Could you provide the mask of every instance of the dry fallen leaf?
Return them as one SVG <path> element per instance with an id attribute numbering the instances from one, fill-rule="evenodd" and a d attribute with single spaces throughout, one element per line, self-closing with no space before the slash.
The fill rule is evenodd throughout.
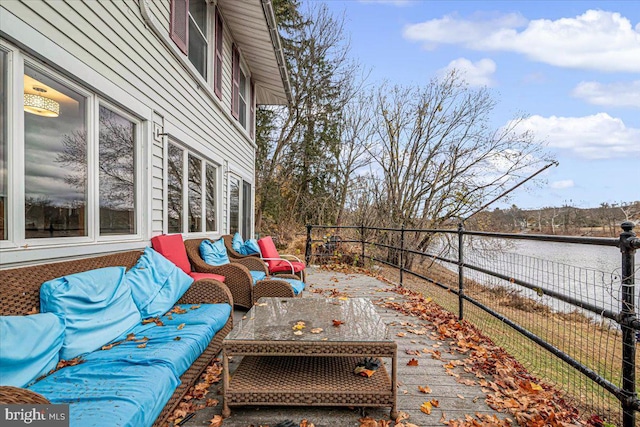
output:
<path id="1" fill-rule="evenodd" d="M 209 419 L 210 424 L 209 427 L 219 427 L 222 425 L 223 421 L 222 417 L 219 415 L 215 415 L 210 421 Z"/>
<path id="2" fill-rule="evenodd" d="M 185 323 L 180 323 L 182 324 L 178 325 L 177 329 L 180 330 L 181 330 L 185 327 Z"/>
<path id="3" fill-rule="evenodd" d="M 414 358 L 412 358 L 407 362 L 407 366 L 418 366 L 419 364 L 418 360 Z"/>
<path id="4" fill-rule="evenodd" d="M 145 342 L 136 346 L 139 348 L 146 348 L 147 344 L 147 342 Z"/>
<path id="5" fill-rule="evenodd" d="M 338 320 L 334 319 L 333 321 L 333 325 L 334 327 L 338 327 L 343 324 L 345 323 L 341 320 Z"/>
<path id="6" fill-rule="evenodd" d="M 432 392 L 431 388 L 428 386 L 418 386 L 419 391 L 423 393 L 428 394 Z"/>
<path id="7" fill-rule="evenodd" d="M 395 420 L 396 423 L 399 423 L 404 420 L 409 419 L 409 414 L 408 414 L 405 412 L 400 411 L 398 414 L 398 415 Z"/>
<path id="8" fill-rule="evenodd" d="M 432 404 L 429 402 L 424 402 L 420 407 L 421 412 L 425 413 L 429 415 L 431 414 L 432 408 Z"/>
<path id="9" fill-rule="evenodd" d="M 459 394 L 455 395 L 460 399 L 464 400 L 465 398 L 465 397 Z"/>
<path id="10" fill-rule="evenodd" d="M 299 330 L 298 330 L 293 333 L 293 334 L 298 336 L 303 335 L 303 332 Z"/>
<path id="11" fill-rule="evenodd" d="M 133 333 L 131 333 L 127 335 L 126 340 L 126 341 L 130 341 L 135 340 L 135 334 Z"/>
<path id="12" fill-rule="evenodd" d="M 300 423 L 300 427 L 315 427 L 314 424 L 305 419 L 303 419 Z"/>
<path id="13" fill-rule="evenodd" d="M 435 399 L 431 399 L 433 400 L 430 400 L 431 405 L 436 408 L 439 407 L 439 401 Z"/>
<path id="14" fill-rule="evenodd" d="M 176 336 L 174 339 L 174 341 L 180 341 L 181 339 L 181 337 L 180 336 Z"/>
<path id="15" fill-rule="evenodd" d="M 322 332 L 323 332 L 323 328 L 314 328 L 309 331 L 314 334 L 318 334 Z"/>

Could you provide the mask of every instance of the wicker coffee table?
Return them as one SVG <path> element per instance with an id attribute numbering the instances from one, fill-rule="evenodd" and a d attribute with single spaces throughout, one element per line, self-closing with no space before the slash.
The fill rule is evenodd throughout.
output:
<path id="1" fill-rule="evenodd" d="M 301 298 L 262 298 L 223 341 L 223 417 L 230 416 L 230 406 L 252 405 L 287 406 L 341 406 L 390 407 L 393 420 L 397 417 L 396 397 L 397 345 L 388 335 L 386 326 L 370 301 L 362 298 L 345 299 Z M 365 357 L 388 358 L 391 362 L 391 377 L 383 365 L 370 377 L 357 376 L 353 370 Z M 229 376 L 228 359 L 232 355 L 243 356 L 233 376 Z M 334 320 L 343 323 L 334 327 Z"/>

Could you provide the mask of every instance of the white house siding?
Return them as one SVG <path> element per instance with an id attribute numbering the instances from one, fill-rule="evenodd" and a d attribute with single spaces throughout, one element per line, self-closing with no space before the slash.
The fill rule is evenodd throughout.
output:
<path id="1" fill-rule="evenodd" d="M 147 129 L 142 144 L 146 161 L 142 166 L 146 185 L 139 208 L 146 211 L 141 239 L 136 243 L 106 245 L 96 242 L 81 250 L 72 244 L 55 250 L 55 256 L 63 257 L 105 251 L 123 250 L 147 245 L 151 236 L 165 232 L 163 152 L 168 138 L 155 139 L 153 133 L 153 122 L 187 148 L 219 164 L 221 168 L 218 202 L 223 214 L 219 216 L 221 233 L 227 229 L 227 161 L 233 165 L 236 172 L 249 179 L 253 187 L 255 145 L 230 115 L 231 93 L 231 55 L 232 35 L 225 27 L 223 67 L 223 99 L 219 102 L 203 91 L 175 56 L 145 23 L 137 1 L 64 1 L 2 0 L 0 8 L 16 17 L 35 32 L 40 33 L 95 72 L 97 77 L 86 80 L 72 69 L 67 69 L 60 65 L 54 54 L 43 51 L 42 46 L 29 45 L 30 36 L 22 38 L 22 34 L 9 34 L 7 38 L 22 48 L 25 53 L 47 60 L 48 65 L 122 108 L 129 109 L 129 103 L 144 107 L 153 113 L 146 117 L 140 117 Z M 54 252 L 45 248 L 19 254 L 21 248 L 3 250 L 3 258 L 19 263 L 52 257 Z M 168 36 L 170 0 L 148 2 L 148 6 L 157 23 L 165 28 Z M 101 89 L 114 85 L 120 89 L 117 94 L 102 92 Z M 0 25 L 0 36 L 4 32 Z"/>

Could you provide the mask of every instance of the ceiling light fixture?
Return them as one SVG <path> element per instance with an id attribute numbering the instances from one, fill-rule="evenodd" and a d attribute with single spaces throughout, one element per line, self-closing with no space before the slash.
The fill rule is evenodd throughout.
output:
<path id="1" fill-rule="evenodd" d="M 38 92 L 38 94 L 34 94 L 24 93 L 24 110 L 30 113 L 46 117 L 59 117 L 60 107 L 59 103 L 50 98 L 45 97 L 41 95 L 47 92 L 45 88 L 37 86 L 33 86 L 34 91 Z"/>

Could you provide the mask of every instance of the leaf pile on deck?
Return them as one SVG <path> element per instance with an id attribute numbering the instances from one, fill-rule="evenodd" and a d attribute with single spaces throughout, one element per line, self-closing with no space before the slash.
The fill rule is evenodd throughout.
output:
<path id="1" fill-rule="evenodd" d="M 216 399 L 208 398 L 204 400 L 209 391 L 210 387 L 214 384 L 218 383 L 221 379 L 222 367 L 221 361 L 216 358 L 209 364 L 200 378 L 200 382 L 190 388 L 189 392 L 183 397 L 177 408 L 169 418 L 168 421 L 175 424 L 179 423 L 183 418 L 189 414 L 205 408 L 215 406 L 220 402 Z M 222 418 L 216 415 L 210 422 L 212 426 L 222 425 Z"/>
<path id="2" fill-rule="evenodd" d="M 451 350 L 467 356 L 460 361 L 453 361 L 444 365 L 445 369 L 456 378 L 459 383 L 470 386 L 479 385 L 487 396 L 487 404 L 498 412 L 511 414 L 518 424 L 533 427 L 574 425 L 578 420 L 579 415 L 577 410 L 559 397 L 561 393 L 549 385 L 543 384 L 536 378 L 527 372 L 525 368 L 503 349 L 497 346 L 473 325 L 465 321 L 459 322 L 454 314 L 450 313 L 419 293 L 404 288 L 396 287 L 391 290 L 405 296 L 407 301 L 383 300 L 380 305 L 432 323 L 428 328 L 432 330 L 438 340 L 449 342 Z M 513 424 L 510 419 L 500 419 L 495 416 L 476 414 L 476 418 L 468 415 L 462 420 L 449 420 L 444 423 L 453 426 L 479 426 L 484 425 L 507 426 Z M 465 371 L 474 373 L 477 380 L 462 379 L 452 371 L 459 364 Z M 429 413 L 433 403 L 424 406 L 424 413 Z M 435 351 L 432 357 L 439 358 Z"/>

